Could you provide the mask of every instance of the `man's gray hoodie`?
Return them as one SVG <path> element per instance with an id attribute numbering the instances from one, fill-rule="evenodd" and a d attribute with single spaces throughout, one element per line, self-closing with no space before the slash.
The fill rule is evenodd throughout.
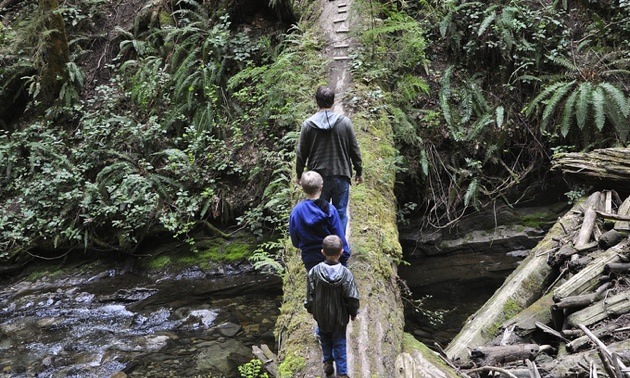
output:
<path id="1" fill-rule="evenodd" d="M 362 176 L 362 159 L 357 140 L 350 119 L 325 108 L 317 112 L 304 122 L 302 126 L 296 154 L 296 172 L 299 180 L 306 167 L 310 170 L 318 172 L 321 176 L 343 176 L 349 179 L 352 177 L 352 168 L 353 166 L 357 176 Z"/>

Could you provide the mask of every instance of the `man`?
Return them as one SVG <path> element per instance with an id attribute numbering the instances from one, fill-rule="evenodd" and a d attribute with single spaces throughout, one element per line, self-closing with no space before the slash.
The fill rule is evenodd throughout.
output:
<path id="1" fill-rule="evenodd" d="M 353 167 L 356 173 L 356 184 L 362 183 L 362 158 L 356 137 L 350 119 L 332 111 L 335 95 L 333 90 L 328 87 L 319 86 L 315 95 L 318 111 L 302 124 L 296 155 L 296 169 L 298 185 L 306 165 L 309 170 L 318 172 L 323 178 L 324 185 L 321 197 L 333 204 L 338 211 L 342 225 L 345 231 L 347 224 L 347 208 L 349 197 L 349 189 L 351 181 Z"/>

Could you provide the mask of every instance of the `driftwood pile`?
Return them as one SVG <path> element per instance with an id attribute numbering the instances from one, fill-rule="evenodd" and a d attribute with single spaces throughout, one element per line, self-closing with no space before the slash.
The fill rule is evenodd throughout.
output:
<path id="1" fill-rule="evenodd" d="M 561 225 L 565 235 L 554 238 L 555 246 L 548 253 L 547 261 L 555 277 L 548 291 L 535 303 L 499 327 L 495 338 L 484 347 L 470 346 L 469 360 L 456 362 L 461 372 L 469 376 L 499 375 L 513 377 L 589 377 L 606 376 L 618 378 L 630 378 L 630 197 L 623 202 L 615 190 L 592 193 L 581 205 L 571 210 L 582 212 L 571 225 Z"/>

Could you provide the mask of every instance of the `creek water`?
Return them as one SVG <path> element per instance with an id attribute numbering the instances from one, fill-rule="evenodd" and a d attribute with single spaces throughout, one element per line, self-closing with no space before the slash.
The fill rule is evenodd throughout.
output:
<path id="1" fill-rule="evenodd" d="M 399 275 L 405 281 L 411 292 L 410 299 L 422 302 L 419 308 L 407 301 L 405 306 L 406 330 L 429 347 L 435 349 L 435 342 L 444 348 L 457 334 L 468 317 L 481 307 L 496 291 L 524 257 L 522 253 L 463 253 L 444 256 L 434 256 L 412 259 L 407 264 L 399 266 Z"/>
<path id="2" fill-rule="evenodd" d="M 156 278 L 106 271 L 92 277 L 81 275 L 66 277 L 47 276 L 32 280 L 25 279 L 3 284 L 0 290 L 0 377 L 238 377 L 238 366 L 252 360 L 251 345 L 267 344 L 275 350 L 273 328 L 281 302 L 281 282 L 278 277 L 254 274 L 244 274 L 214 278 L 192 272 L 169 277 Z"/>
<path id="3" fill-rule="evenodd" d="M 198 269 L 192 268 L 176 274 L 163 274 L 152 277 L 106 270 L 91 275 L 81 274 L 61 276 L 50 275 L 31 279 L 26 278 L 0 283 L 0 377 L 239 377 L 238 366 L 252 360 L 251 346 L 265 344 L 276 351 L 273 329 L 282 299 L 281 280 L 275 276 L 239 271 L 214 277 Z M 520 258 L 506 255 L 461 254 L 417 259 L 399 268 L 400 275 L 407 283 L 416 299 L 430 296 L 421 307 L 428 312 L 447 311 L 440 322 L 431 324 L 431 318 L 406 306 L 406 329 L 431 348 L 436 342 L 444 346 L 456 335 L 465 319 L 487 300 L 515 267 Z"/>

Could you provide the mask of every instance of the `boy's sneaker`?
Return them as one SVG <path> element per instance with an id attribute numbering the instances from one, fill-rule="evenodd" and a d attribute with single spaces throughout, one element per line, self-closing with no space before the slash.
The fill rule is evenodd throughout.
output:
<path id="1" fill-rule="evenodd" d="M 334 369 L 333 362 L 331 361 L 327 361 L 323 363 L 323 366 L 324 372 L 327 377 L 332 375 L 334 373 Z"/>

